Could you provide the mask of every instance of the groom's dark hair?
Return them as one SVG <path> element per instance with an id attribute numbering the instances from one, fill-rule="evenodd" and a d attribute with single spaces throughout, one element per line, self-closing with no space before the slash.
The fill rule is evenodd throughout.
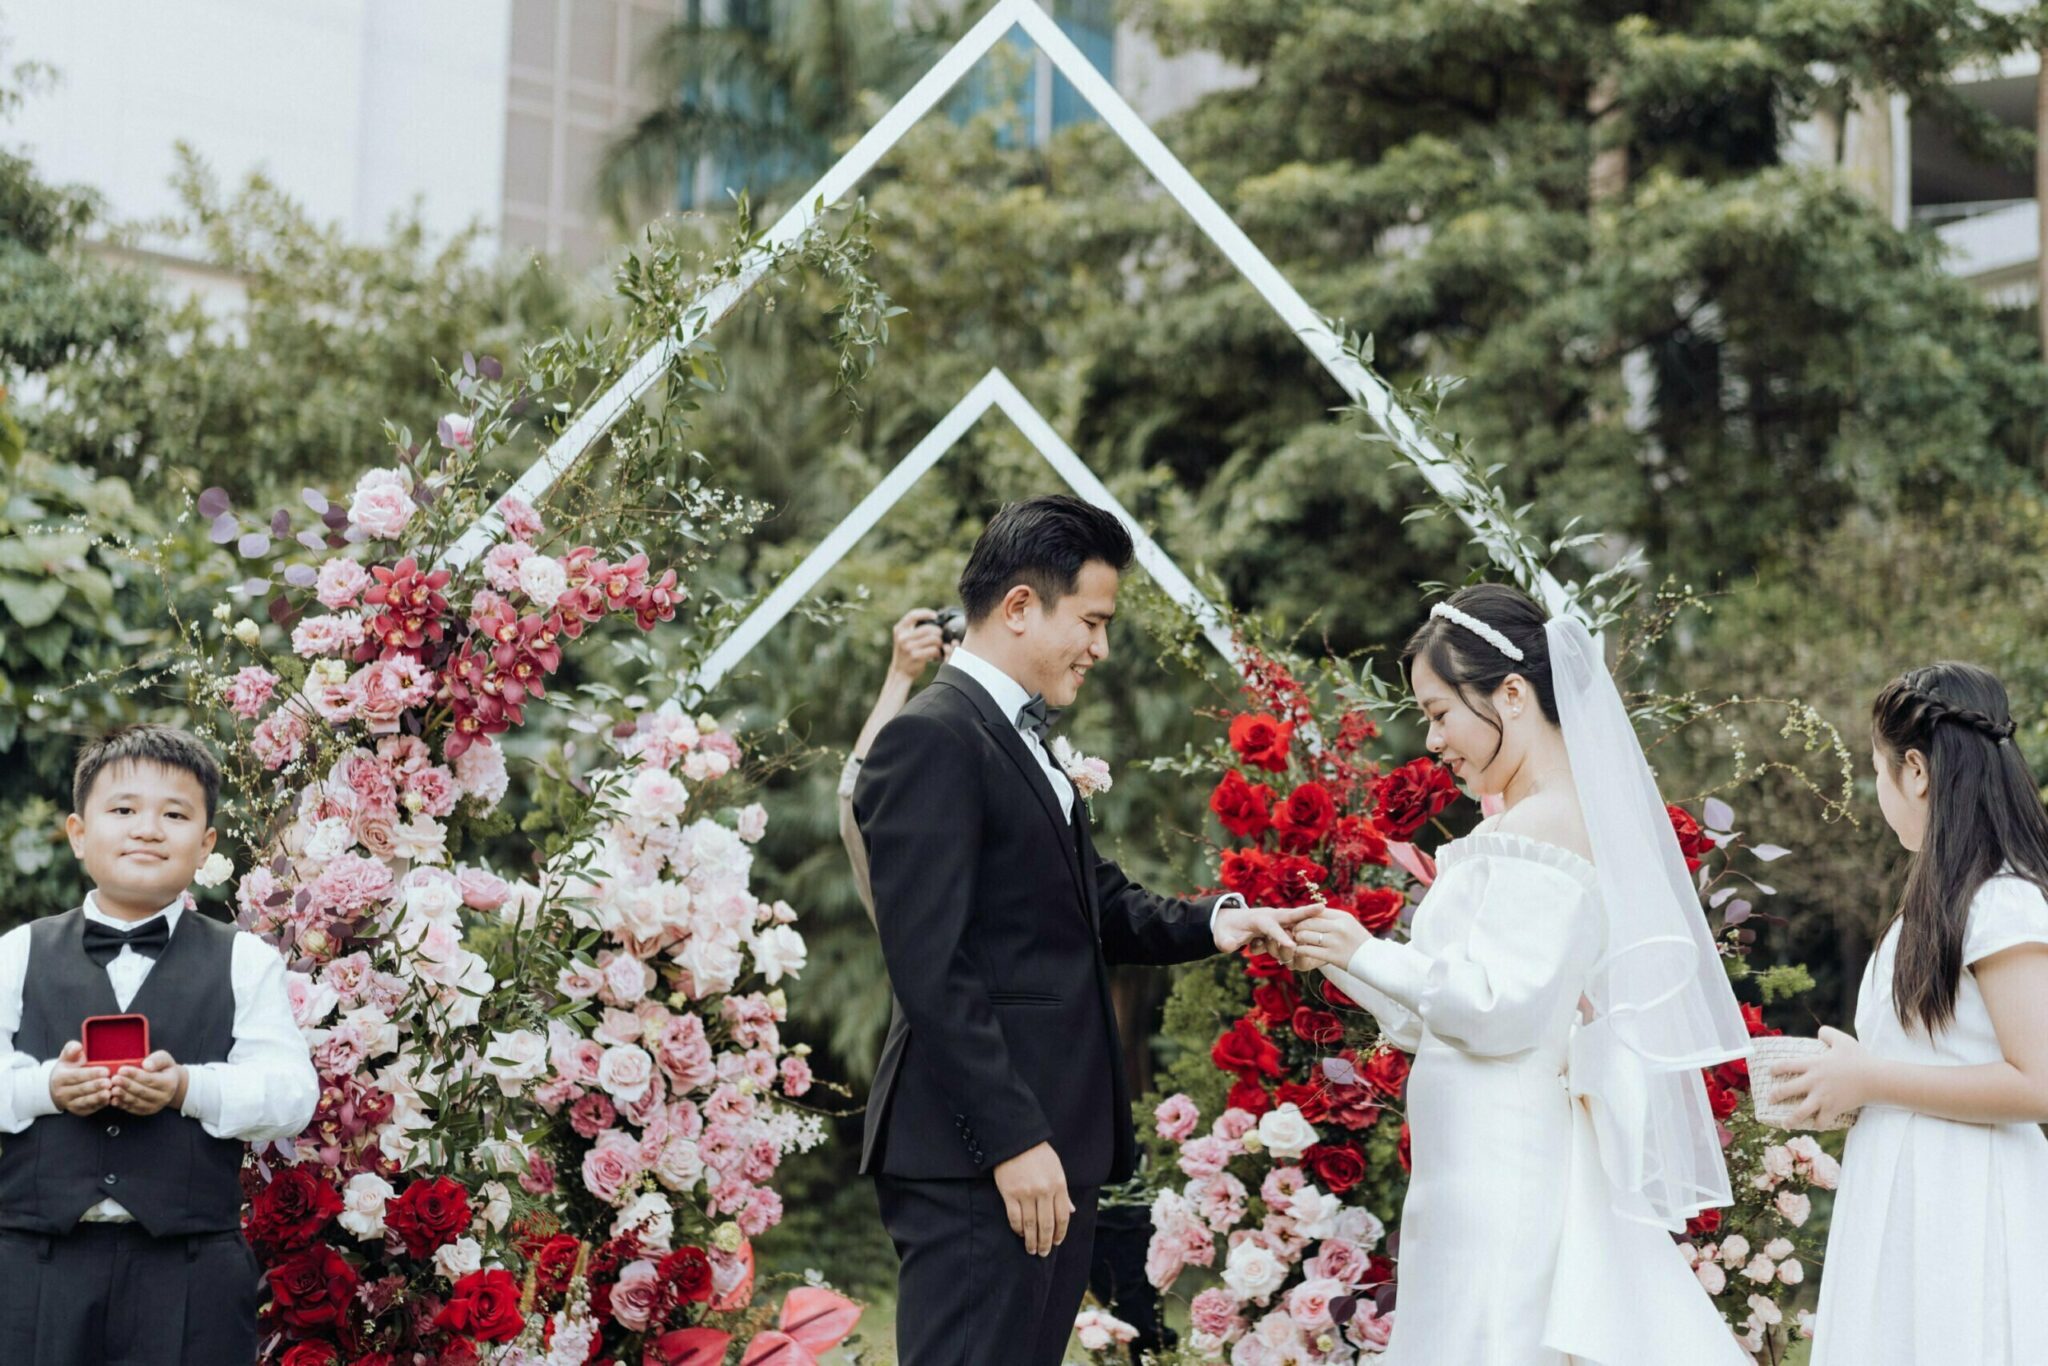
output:
<path id="1" fill-rule="evenodd" d="M 1005 505 L 987 524 L 971 552 L 957 587 L 969 623 L 978 623 L 994 611 L 1012 587 L 1020 583 L 1030 586 L 1048 609 L 1077 587 L 1082 567 L 1092 561 L 1105 562 L 1120 573 L 1130 565 L 1134 552 L 1130 535 L 1117 516 L 1071 495 L 1046 494 Z"/>

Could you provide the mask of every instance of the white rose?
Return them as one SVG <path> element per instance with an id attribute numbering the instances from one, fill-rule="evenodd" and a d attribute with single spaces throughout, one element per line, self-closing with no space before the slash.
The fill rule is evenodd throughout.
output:
<path id="1" fill-rule="evenodd" d="M 194 882 L 201 887 L 210 888 L 221 884 L 234 874 L 234 866 L 232 860 L 222 853 L 214 852 L 209 855 L 194 875 Z"/>
<path id="2" fill-rule="evenodd" d="M 756 965 L 770 985 L 779 982 L 783 976 L 798 977 L 807 962 L 807 949 L 801 934 L 790 926 L 777 924 L 762 928 L 755 934 L 752 947 Z"/>
<path id="3" fill-rule="evenodd" d="M 598 1080 L 600 1086 L 616 1101 L 628 1104 L 638 1101 L 645 1095 L 653 1075 L 653 1059 L 644 1049 L 636 1045 L 616 1045 L 606 1050 L 599 1065 Z"/>
<path id="4" fill-rule="evenodd" d="M 638 1196 L 619 1213 L 612 1227 L 612 1236 L 615 1240 L 630 1231 L 636 1231 L 638 1244 L 644 1250 L 665 1254 L 671 1251 L 674 1225 L 672 1209 L 666 1197 L 657 1192 L 645 1192 Z"/>
<path id="5" fill-rule="evenodd" d="M 412 820 L 399 825 L 394 832 L 393 852 L 396 857 L 416 863 L 433 864 L 443 862 L 447 856 L 445 844 L 446 828 L 431 817 L 419 815 Z"/>
<path id="6" fill-rule="evenodd" d="M 1288 1214 L 1295 1222 L 1298 1236 L 1311 1239 L 1322 1239 L 1335 1235 L 1335 1219 L 1342 1209 L 1342 1202 L 1335 1197 L 1311 1185 L 1306 1187 L 1291 1197 Z"/>
<path id="7" fill-rule="evenodd" d="M 346 1183 L 343 1193 L 343 1210 L 337 1221 L 359 1240 L 368 1241 L 382 1237 L 385 1230 L 385 1210 L 394 1193 L 393 1187 L 382 1178 L 373 1174 L 365 1173 L 354 1176 Z"/>
<path id="8" fill-rule="evenodd" d="M 508 1097 L 516 1097 L 522 1089 L 521 1083 L 536 1079 L 544 1074 L 547 1068 L 547 1045 L 544 1037 L 531 1029 L 508 1032 L 493 1032 L 481 1070 L 497 1080 L 502 1093 Z"/>
<path id="9" fill-rule="evenodd" d="M 476 1218 L 492 1232 L 502 1231 L 510 1217 L 511 1202 L 508 1188 L 501 1181 L 488 1181 L 478 1189 L 483 1202 Z"/>
<path id="10" fill-rule="evenodd" d="M 1257 1129 L 1262 1145 L 1276 1160 L 1289 1161 L 1296 1159 L 1319 1140 L 1317 1131 L 1303 1118 L 1297 1106 L 1289 1102 L 1261 1116 Z"/>
<path id="11" fill-rule="evenodd" d="M 317 823 L 305 840 L 304 855 L 312 862 L 322 864 L 330 862 L 352 847 L 355 841 L 349 823 L 340 817 L 329 817 Z"/>
<path id="12" fill-rule="evenodd" d="M 436 876 L 422 876 L 416 879 L 409 878 L 404 894 L 404 908 L 408 915 L 431 921 L 458 922 L 461 903 L 460 889 L 453 879 Z"/>
<path id="13" fill-rule="evenodd" d="M 521 561 L 518 570 L 519 588 L 543 611 L 551 610 L 567 588 L 566 573 L 559 561 L 550 556 L 534 554 Z"/>
<path id="14" fill-rule="evenodd" d="M 1264 1304 L 1285 1280 L 1287 1270 L 1270 1250 L 1251 1242 L 1242 1242 L 1230 1250 L 1223 1275 L 1224 1284 L 1241 1299 Z"/>
<path id="15" fill-rule="evenodd" d="M 768 817 L 765 807 L 759 803 L 753 803 L 742 809 L 737 820 L 737 832 L 741 838 L 749 843 L 757 843 L 765 833 Z"/>
<path id="16" fill-rule="evenodd" d="M 686 1194 L 695 1187 L 704 1174 L 704 1167 L 695 1141 L 677 1136 L 664 1146 L 653 1168 L 657 1180 L 669 1190 Z"/>
<path id="17" fill-rule="evenodd" d="M 688 804 L 688 791 L 684 784 L 667 771 L 659 768 L 642 768 L 634 777 L 629 785 L 626 798 L 626 810 L 635 820 L 659 821 L 679 815 Z"/>
<path id="18" fill-rule="evenodd" d="M 437 1273 L 452 1282 L 481 1268 L 482 1252 L 480 1244 L 472 1237 L 465 1236 L 438 1249 L 432 1257 Z"/>

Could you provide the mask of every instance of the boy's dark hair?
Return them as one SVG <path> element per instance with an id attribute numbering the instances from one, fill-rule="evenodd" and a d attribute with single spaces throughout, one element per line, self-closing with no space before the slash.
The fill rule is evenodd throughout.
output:
<path id="1" fill-rule="evenodd" d="M 1129 532 L 1114 514 L 1069 495 L 1048 494 L 1005 505 L 987 524 L 972 550 L 957 587 L 969 624 L 978 623 L 994 611 L 1011 588 L 1020 583 L 1030 586 L 1048 610 L 1077 587 L 1080 570 L 1091 561 L 1105 562 L 1120 573 L 1130 565 L 1134 552 Z"/>
<path id="2" fill-rule="evenodd" d="M 1902 1024 L 1920 1024 L 1930 1033 L 1954 1021 L 1970 907 L 1985 880 L 2008 871 L 2048 890 L 2048 812 L 2015 738 L 2016 727 L 2005 688 L 1992 672 L 1967 663 L 1941 662 L 1908 671 L 1883 689 L 1873 703 L 1873 740 L 1894 778 L 1910 750 L 1920 752 L 1930 773 L 1927 825 L 1921 849 L 1913 855 L 1894 919 L 1902 922 L 1893 981 L 1893 1004 Z"/>
<path id="3" fill-rule="evenodd" d="M 1518 662 L 1466 626 L 1442 617 L 1429 616 L 1407 641 L 1402 662 L 1411 684 L 1416 659 L 1426 660 L 1436 674 L 1455 689 L 1471 710 L 1497 732 L 1496 757 L 1505 734 L 1489 698 L 1510 675 L 1519 675 L 1530 683 L 1543 716 L 1553 725 L 1559 724 L 1546 629 L 1547 613 L 1533 598 L 1511 585 L 1483 583 L 1465 587 L 1447 598 L 1447 604 L 1495 629 L 1521 650 L 1523 658 Z"/>
<path id="4" fill-rule="evenodd" d="M 79 753 L 73 776 L 73 811 L 83 812 L 96 779 L 107 767 L 124 762 L 147 762 L 189 773 L 199 782 L 204 793 L 207 824 L 214 822 L 221 783 L 220 766 L 211 751 L 200 739 L 179 728 L 151 723 L 123 726 L 87 743 Z"/>

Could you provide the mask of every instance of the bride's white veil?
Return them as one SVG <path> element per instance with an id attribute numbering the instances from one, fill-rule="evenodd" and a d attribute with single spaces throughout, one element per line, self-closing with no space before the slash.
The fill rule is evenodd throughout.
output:
<path id="1" fill-rule="evenodd" d="M 1580 622 L 1561 614 L 1545 625 L 1560 723 L 1597 872 L 1606 924 L 1606 944 L 1586 994 L 1595 1015 L 1575 1033 L 1571 1051 L 1571 1090 L 1589 1102 L 1618 1212 L 1677 1231 L 1701 1209 L 1731 1203 L 1730 1181 L 1700 1069 L 1746 1054 L 1749 1037 L 1643 749 L 1597 643 Z"/>

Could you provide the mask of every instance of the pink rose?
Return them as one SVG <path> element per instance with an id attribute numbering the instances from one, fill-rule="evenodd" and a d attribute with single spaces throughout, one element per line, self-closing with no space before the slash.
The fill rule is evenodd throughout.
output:
<path id="1" fill-rule="evenodd" d="M 784 1094 L 793 1097 L 801 1097 L 808 1091 L 813 1083 L 812 1070 L 806 1060 L 800 1057 L 792 1056 L 782 1059 L 781 1072 Z"/>
<path id="2" fill-rule="evenodd" d="M 523 542 L 530 542 L 542 532 L 543 524 L 537 512 L 523 500 L 513 496 L 507 496 L 498 503 L 498 509 L 508 534 Z"/>
<path id="3" fill-rule="evenodd" d="M 1213 1137 L 1205 1137 L 1190 1141 L 1182 1147 L 1178 1160 L 1179 1167 L 1189 1178 L 1202 1179 L 1216 1175 L 1224 1169 L 1230 1157 L 1229 1151 L 1222 1141 Z"/>
<path id="4" fill-rule="evenodd" d="M 1161 1138 L 1178 1144 L 1190 1136 L 1199 1120 L 1199 1111 L 1193 1100 L 1184 1094 L 1176 1094 L 1163 1101 L 1155 1110 L 1156 1131 Z"/>
<path id="5" fill-rule="evenodd" d="M 743 840 L 749 843 L 756 843 L 764 836 L 768 818 L 765 807 L 758 802 L 747 806 L 740 812 L 736 826 L 737 832 Z"/>
<path id="6" fill-rule="evenodd" d="M 603 975 L 596 968 L 578 961 L 573 961 L 558 973 L 558 990 L 565 996 L 573 1000 L 587 1000 L 595 997 L 604 985 Z"/>
<path id="7" fill-rule="evenodd" d="M 612 1316 L 621 1326 L 632 1332 L 645 1331 L 661 1299 L 661 1281 L 655 1263 L 645 1260 L 636 1260 L 623 1267 L 611 1291 L 610 1300 Z"/>
<path id="8" fill-rule="evenodd" d="M 275 770 L 295 761 L 301 756 L 309 730 L 307 719 L 295 709 L 287 707 L 278 710 L 259 724 L 251 737 L 250 750 L 266 769 Z"/>
<path id="9" fill-rule="evenodd" d="M 1332 1326 L 1329 1308 L 1330 1300 L 1344 1294 L 1347 1288 L 1339 1282 L 1326 1278 L 1309 1279 L 1295 1288 L 1286 1296 L 1285 1302 L 1288 1314 L 1304 1332 L 1317 1334 Z"/>
<path id="10" fill-rule="evenodd" d="M 534 552 L 529 545 L 515 541 L 496 545 L 487 552 L 483 561 L 483 571 L 486 579 L 492 588 L 503 594 L 515 592 L 519 586 L 518 568 L 521 562 Z"/>
<path id="11" fill-rule="evenodd" d="M 1271 1169 L 1262 1183 L 1261 1196 L 1267 1206 L 1276 1211 L 1284 1212 L 1290 1207 L 1292 1197 L 1307 1185 L 1308 1181 L 1299 1167 L 1287 1166 Z"/>
<path id="12" fill-rule="evenodd" d="M 641 1173 L 637 1160 L 637 1152 L 631 1147 L 600 1142 L 586 1153 L 582 1166 L 582 1174 L 586 1188 L 593 1196 L 607 1204 L 617 1205 L 623 1193 L 637 1180 Z M 617 1135 L 620 1131 L 610 1130 L 603 1137 Z"/>
<path id="13" fill-rule="evenodd" d="M 503 904 L 510 894 L 510 886 L 502 879 L 485 869 L 466 866 L 458 870 L 457 879 L 463 903 L 472 909 L 482 912 L 494 911 Z"/>
<path id="14" fill-rule="evenodd" d="M 1234 1107 L 1225 1110 L 1217 1119 L 1212 1127 L 1212 1134 L 1228 1142 L 1235 1142 L 1242 1139 L 1244 1135 L 1257 1127 L 1257 1117 L 1248 1111 Z"/>
<path id="15" fill-rule="evenodd" d="M 1239 1303 L 1226 1291 L 1217 1287 L 1211 1287 L 1198 1293 L 1190 1304 L 1190 1324 L 1196 1330 L 1220 1339 L 1229 1339 L 1241 1332 L 1245 1325 L 1239 1315 Z"/>
<path id="16" fill-rule="evenodd" d="M 347 515 L 350 523 L 372 538 L 393 539 L 400 535 L 416 510 L 407 476 L 397 470 L 375 469 L 365 472 L 359 479 L 352 493 Z"/>
<path id="17" fill-rule="evenodd" d="M 240 669 L 227 685 L 225 696 L 230 709 L 243 719 L 253 719 L 268 701 L 279 681 L 277 676 L 266 669 L 252 666 Z"/>
<path id="18" fill-rule="evenodd" d="M 319 602 L 331 611 L 339 612 L 353 607 L 361 594 L 372 582 L 371 576 L 354 561 L 344 558 L 335 558 L 324 562 L 319 568 L 316 581 L 316 596 Z"/>
<path id="19" fill-rule="evenodd" d="M 696 1090 L 710 1085 L 717 1078 L 712 1053 L 701 1019 L 693 1015 L 682 1015 L 672 1020 L 663 1028 L 656 1050 L 659 1063 L 678 1091 Z"/>
<path id="20" fill-rule="evenodd" d="M 1340 1238 L 1327 1238 L 1322 1241 L 1315 1256 L 1304 1264 L 1304 1272 L 1308 1277 L 1332 1279 L 1349 1287 L 1357 1287 L 1368 1273 L 1369 1261 L 1365 1253 L 1355 1244 Z"/>
<path id="21" fill-rule="evenodd" d="M 643 961 L 629 954 L 620 953 L 612 957 L 602 970 L 603 984 L 602 994 L 609 1003 L 626 1005 L 641 1001 L 654 978 L 654 973 Z"/>

